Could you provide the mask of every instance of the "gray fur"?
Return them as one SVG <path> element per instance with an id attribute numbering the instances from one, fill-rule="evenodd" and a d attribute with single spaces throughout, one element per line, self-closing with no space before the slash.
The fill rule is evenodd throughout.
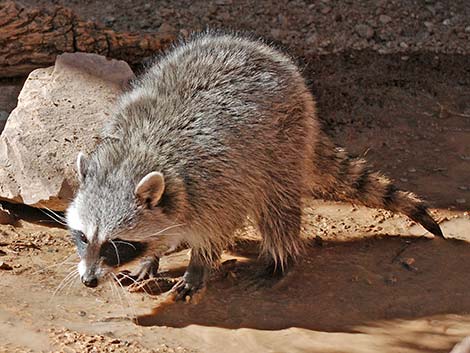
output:
<path id="1" fill-rule="evenodd" d="M 313 192 L 339 194 L 338 171 L 331 171 L 328 166 L 338 153 L 320 130 L 316 117 L 314 99 L 297 67 L 289 57 L 262 42 L 234 35 L 205 33 L 177 46 L 155 63 L 120 101 L 115 115 L 106 126 L 104 140 L 89 157 L 85 176 L 69 213 L 70 217 L 78 217 L 88 233 L 91 247 L 116 238 L 138 240 L 149 244 L 148 253 L 162 254 L 176 242 L 185 242 L 192 248 L 192 258 L 210 265 L 216 261 L 236 230 L 244 224 L 248 215 L 258 223 L 263 239 L 261 250 L 263 255 L 281 269 L 303 249 L 300 238 L 301 198 Z M 134 193 L 135 187 L 144 176 L 155 171 L 162 173 L 165 180 L 164 195 L 156 207 L 146 207 Z M 162 234 L 152 235 L 167 228 Z"/>

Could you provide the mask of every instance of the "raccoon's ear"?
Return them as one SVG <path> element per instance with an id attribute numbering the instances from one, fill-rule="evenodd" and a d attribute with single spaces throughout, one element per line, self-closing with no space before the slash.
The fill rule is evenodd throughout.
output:
<path id="1" fill-rule="evenodd" d="M 76 163 L 77 171 L 80 184 L 81 183 L 83 183 L 85 179 L 88 169 L 89 164 L 87 158 L 85 154 L 81 152 L 79 152 Z"/>
<path id="2" fill-rule="evenodd" d="M 164 178 L 162 173 L 158 172 L 151 172 L 142 178 L 135 188 L 135 194 L 138 199 L 147 205 L 148 208 L 156 207 L 161 199 L 165 189 L 165 183 Z"/>

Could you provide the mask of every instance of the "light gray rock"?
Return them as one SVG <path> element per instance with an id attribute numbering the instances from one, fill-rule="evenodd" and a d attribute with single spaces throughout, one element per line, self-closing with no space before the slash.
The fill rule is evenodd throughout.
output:
<path id="1" fill-rule="evenodd" d="M 386 24 L 392 21 L 392 18 L 390 16 L 386 15 L 380 15 L 379 17 L 379 21 L 384 24 Z"/>
<path id="2" fill-rule="evenodd" d="M 46 207 L 56 210 L 65 209 L 77 185 L 75 170 L 75 161 L 78 151 L 90 151 L 98 141 L 100 132 L 104 122 L 112 113 L 113 105 L 118 95 L 133 76 L 132 71 L 124 61 L 110 60 L 96 54 L 76 53 L 68 53 L 58 56 L 54 67 L 35 70 L 29 75 L 18 98 L 18 104 L 9 117 L 0 139 L 0 199 L 21 203 L 37 207 Z"/>
<path id="3" fill-rule="evenodd" d="M 470 337 L 465 337 L 460 343 L 456 344 L 450 353 L 470 353 Z"/>
<path id="4" fill-rule="evenodd" d="M 374 35 L 374 31 L 372 27 L 368 25 L 364 24 L 359 24 L 354 27 L 354 28 L 357 34 L 361 37 L 367 39 L 371 39 Z"/>

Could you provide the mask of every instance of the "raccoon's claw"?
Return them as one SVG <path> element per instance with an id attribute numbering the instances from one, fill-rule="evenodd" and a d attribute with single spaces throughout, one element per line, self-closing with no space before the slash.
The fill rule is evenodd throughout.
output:
<path id="1" fill-rule="evenodd" d="M 138 268 L 129 275 L 137 282 L 140 282 L 144 280 L 149 278 L 153 278 L 157 277 L 158 273 L 159 265 L 159 258 L 155 256 L 149 257 L 142 260 Z"/>
<path id="2" fill-rule="evenodd" d="M 198 302 L 200 298 L 206 287 L 206 283 L 209 275 L 210 269 L 204 266 L 197 265 L 191 262 L 182 279 L 177 282 L 171 291 L 174 296 L 175 301 L 182 301 L 196 303 Z"/>
<path id="3" fill-rule="evenodd" d="M 254 272 L 250 277 L 247 283 L 246 287 L 255 290 L 261 290 L 267 288 L 275 288 L 280 286 L 287 281 L 291 272 L 290 270 L 291 264 L 287 263 L 283 269 L 271 262 L 269 262 Z"/>
<path id="4" fill-rule="evenodd" d="M 204 283 L 194 284 L 188 281 L 183 277 L 180 281 L 175 284 L 171 290 L 175 301 L 179 301 L 190 302 L 196 303 L 198 301 L 205 290 L 206 287 Z"/>

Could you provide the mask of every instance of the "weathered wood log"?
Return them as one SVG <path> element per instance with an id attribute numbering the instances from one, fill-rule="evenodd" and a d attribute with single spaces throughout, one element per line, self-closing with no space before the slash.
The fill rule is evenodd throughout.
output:
<path id="1" fill-rule="evenodd" d="M 49 66 L 53 64 L 57 55 L 66 52 L 91 52 L 118 59 L 124 60 L 131 64 L 135 64 L 165 47 L 175 39 L 174 34 L 157 33 L 143 34 L 135 33 L 117 32 L 103 27 L 98 24 L 81 20 L 72 10 L 59 6 L 51 6 L 47 8 L 26 8 L 13 1 L 0 1 L 0 77 L 24 76 L 36 68 Z"/>

